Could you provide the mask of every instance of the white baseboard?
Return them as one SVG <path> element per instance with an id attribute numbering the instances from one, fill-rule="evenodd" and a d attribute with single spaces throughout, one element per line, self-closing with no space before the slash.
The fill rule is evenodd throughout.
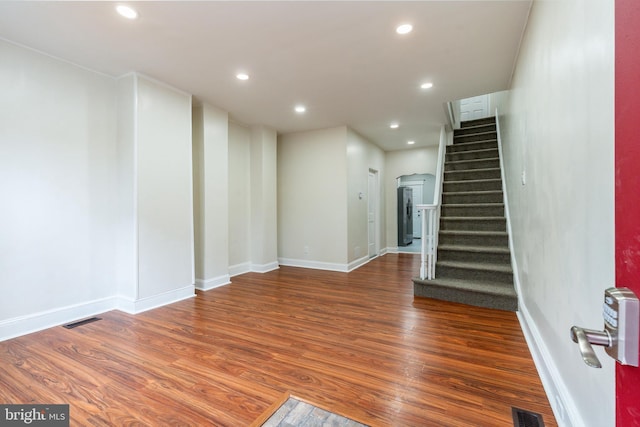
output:
<path id="1" fill-rule="evenodd" d="M 0 322 L 0 341 L 2 341 L 35 332 L 57 326 L 70 323 L 108 311 L 115 309 L 117 305 L 117 299 L 114 297 L 109 297 L 88 302 L 40 312 L 28 315 L 5 320 Z"/>
<path id="2" fill-rule="evenodd" d="M 279 258 L 279 264 L 285 266 L 300 267 L 304 268 L 325 270 L 332 271 L 344 272 L 348 272 L 348 265 L 346 264 L 331 263 L 315 261 L 285 258 Z"/>
<path id="3" fill-rule="evenodd" d="M 531 353 L 543 386 L 559 427 L 565 427 L 584 426 L 588 425 L 579 412 L 571 395 L 568 390 L 550 353 L 534 321 L 520 299 L 517 315 L 524 335 Z"/>
<path id="4" fill-rule="evenodd" d="M 186 299 L 196 297 L 194 285 L 189 285 L 182 288 L 173 290 L 160 294 L 135 300 L 132 300 L 126 297 L 122 297 L 118 298 L 118 303 L 117 308 L 120 310 L 130 314 L 136 314 Z"/>
<path id="5" fill-rule="evenodd" d="M 229 267 L 229 276 L 232 277 L 242 274 L 247 273 L 252 271 L 251 268 L 251 264 L 250 262 L 247 262 L 238 264 L 230 266 Z"/>
<path id="6" fill-rule="evenodd" d="M 228 274 L 220 276 L 204 280 L 205 279 L 195 279 L 195 288 L 199 290 L 206 291 L 222 286 L 226 285 L 231 283 L 230 275 Z"/>
<path id="7" fill-rule="evenodd" d="M 385 253 L 391 253 L 395 254 L 399 253 L 398 251 L 398 247 L 387 247 L 385 251 L 387 252 Z"/>
<path id="8" fill-rule="evenodd" d="M 349 273 L 350 272 L 368 263 L 372 258 L 368 258 L 370 257 L 366 256 L 358 259 L 349 263 L 347 267 Z"/>
<path id="9" fill-rule="evenodd" d="M 389 248 L 384 248 L 380 251 L 379 256 L 382 256 L 386 254 L 388 249 Z"/>
<path id="10" fill-rule="evenodd" d="M 270 263 L 258 265 L 259 264 L 251 264 L 251 271 L 254 272 L 260 273 L 264 273 L 275 270 L 279 268 L 279 265 L 277 261 L 275 261 Z"/>

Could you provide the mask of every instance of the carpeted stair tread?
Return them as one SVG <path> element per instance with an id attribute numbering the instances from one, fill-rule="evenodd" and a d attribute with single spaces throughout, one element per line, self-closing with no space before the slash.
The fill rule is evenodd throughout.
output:
<path id="1" fill-rule="evenodd" d="M 462 129 L 465 129 L 469 127 L 479 126 L 487 124 L 495 124 L 495 117 L 487 117 L 485 118 L 462 121 L 460 125 Z"/>
<path id="2" fill-rule="evenodd" d="M 473 150 L 449 152 L 446 155 L 447 162 L 455 161 L 468 160 L 477 160 L 491 158 L 495 158 L 499 156 L 499 151 L 497 147 L 492 148 L 484 148 L 477 150 Z"/>
<path id="3" fill-rule="evenodd" d="M 466 207 L 470 208 L 479 207 L 503 207 L 505 203 L 466 203 L 462 204 L 458 203 L 453 203 L 449 204 L 447 203 L 443 203 L 442 206 L 453 207 Z"/>
<path id="4" fill-rule="evenodd" d="M 490 158 L 474 159 L 465 160 L 461 160 L 447 161 L 446 164 L 467 164 L 477 162 L 493 160 L 495 161 L 499 161 L 499 157 L 494 157 Z"/>
<path id="5" fill-rule="evenodd" d="M 494 130 L 486 131 L 479 131 L 475 133 L 473 133 L 455 134 L 454 139 L 455 141 L 455 138 L 464 137 L 472 137 L 486 135 L 492 135 L 496 133 L 496 132 L 495 128 Z M 489 138 L 492 139 L 496 139 L 494 138 Z"/>
<path id="6" fill-rule="evenodd" d="M 491 132 L 489 131 L 495 132 L 496 130 L 495 123 L 488 123 L 484 124 L 479 124 L 479 125 L 464 127 L 466 128 L 455 129 L 455 135 L 465 135 L 470 133 Z"/>
<path id="7" fill-rule="evenodd" d="M 494 137 L 493 139 L 489 139 L 481 141 L 475 141 L 459 142 L 452 145 L 446 146 L 447 150 L 459 151 L 478 150 L 478 146 L 485 144 L 491 143 L 495 144 L 496 149 L 498 140 Z"/>
<path id="8" fill-rule="evenodd" d="M 470 221 L 468 222 L 475 221 L 485 221 L 485 220 L 489 221 L 493 220 L 498 221 L 504 221 L 506 218 L 499 216 L 476 216 L 478 217 L 470 216 L 448 216 L 440 218 L 443 220 L 450 221 Z"/>
<path id="9" fill-rule="evenodd" d="M 510 251 L 508 247 L 484 246 L 457 245 L 439 245 L 438 248 L 439 251 L 461 251 L 479 253 L 487 253 L 506 254 L 510 254 Z"/>
<path id="10" fill-rule="evenodd" d="M 417 297 L 425 297 L 482 307 L 507 311 L 518 311 L 518 299 L 513 286 L 485 285 L 480 285 L 466 281 L 443 279 L 437 279 L 430 281 L 423 281 L 419 279 L 414 279 L 414 295 Z"/>
<path id="11" fill-rule="evenodd" d="M 480 190 L 476 191 L 458 191 L 442 192 L 443 196 L 449 195 L 452 196 L 457 195 L 455 196 L 468 195 L 489 195 L 502 194 L 502 190 Z"/>
<path id="12" fill-rule="evenodd" d="M 456 235 L 464 235 L 487 236 L 504 236 L 509 234 L 505 231 L 488 231 L 480 230 L 482 231 L 470 230 L 441 230 L 440 232 L 441 234 Z"/>
<path id="13" fill-rule="evenodd" d="M 454 181 L 452 180 L 446 181 L 446 184 L 465 184 L 486 183 L 500 183 L 501 185 L 501 179 L 477 179 L 475 180 L 468 180 Z"/>
<path id="14" fill-rule="evenodd" d="M 445 177 L 445 181 L 448 182 L 447 176 L 450 175 L 449 176 L 457 174 L 463 174 L 476 173 L 478 174 L 482 172 L 495 172 L 500 173 L 500 168 L 476 168 L 478 169 L 466 170 L 446 170 L 444 171 Z"/>
<path id="15" fill-rule="evenodd" d="M 449 261 L 438 261 L 437 265 L 445 267 L 462 269 L 465 270 L 494 271 L 496 272 L 507 273 L 514 273 L 510 265 L 480 262 L 471 262 Z"/>
<path id="16" fill-rule="evenodd" d="M 502 295 L 514 297 L 517 295 L 513 286 L 511 286 L 499 283 L 492 284 L 472 282 L 472 281 L 458 279 L 438 278 L 431 280 L 423 280 L 419 278 L 413 278 L 414 283 L 418 283 L 430 286 L 444 286 L 455 289 L 460 289 L 477 292 L 482 294 L 495 295 Z"/>

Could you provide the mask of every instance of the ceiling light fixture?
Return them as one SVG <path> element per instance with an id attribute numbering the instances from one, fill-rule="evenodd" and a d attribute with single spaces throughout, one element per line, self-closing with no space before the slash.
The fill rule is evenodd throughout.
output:
<path id="1" fill-rule="evenodd" d="M 415 143 L 415 141 L 411 140 L 406 143 L 410 145 L 416 144 Z"/>
<path id="2" fill-rule="evenodd" d="M 249 75 L 245 73 L 238 73 L 236 76 L 237 79 L 242 80 L 247 80 L 249 79 Z"/>
<path id="3" fill-rule="evenodd" d="M 423 89 L 429 89 L 433 87 L 433 83 L 427 82 L 429 83 L 424 83 L 420 86 L 422 90 Z"/>
<path id="4" fill-rule="evenodd" d="M 412 31 L 413 28 L 411 24 L 402 24 L 396 28 L 396 32 L 399 34 L 406 34 Z"/>
<path id="5" fill-rule="evenodd" d="M 296 113 L 302 114 L 303 113 L 306 111 L 306 107 L 302 105 L 296 105 L 294 109 Z"/>
<path id="6" fill-rule="evenodd" d="M 395 123 L 392 123 L 388 126 L 392 129 L 397 129 L 399 126 L 399 124 L 394 122 Z"/>
<path id="7" fill-rule="evenodd" d="M 119 5 L 116 7 L 116 11 L 122 16 L 128 19 L 135 20 L 138 16 L 138 15 L 137 11 L 130 7 L 125 5 Z"/>

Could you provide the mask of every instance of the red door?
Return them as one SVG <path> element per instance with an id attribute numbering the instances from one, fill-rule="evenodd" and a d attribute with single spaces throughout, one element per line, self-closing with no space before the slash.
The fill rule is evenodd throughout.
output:
<path id="1" fill-rule="evenodd" d="M 620 287 L 628 287 L 640 296 L 640 23 L 640 0 L 616 0 L 615 5 L 615 170 L 615 231 L 616 285 Z M 640 369 L 616 364 L 616 426 L 621 427 L 640 426 Z"/>

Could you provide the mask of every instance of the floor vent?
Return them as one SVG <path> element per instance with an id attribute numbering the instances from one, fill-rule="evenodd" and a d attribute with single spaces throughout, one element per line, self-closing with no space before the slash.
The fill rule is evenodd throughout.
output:
<path id="1" fill-rule="evenodd" d="M 512 412 L 514 424 L 514 427 L 544 427 L 544 423 L 542 419 L 542 415 L 521 409 L 512 407 Z"/>
<path id="2" fill-rule="evenodd" d="M 90 323 L 101 320 L 100 318 L 96 317 L 93 317 L 75 322 L 65 325 L 62 326 L 67 329 L 71 329 Z"/>

